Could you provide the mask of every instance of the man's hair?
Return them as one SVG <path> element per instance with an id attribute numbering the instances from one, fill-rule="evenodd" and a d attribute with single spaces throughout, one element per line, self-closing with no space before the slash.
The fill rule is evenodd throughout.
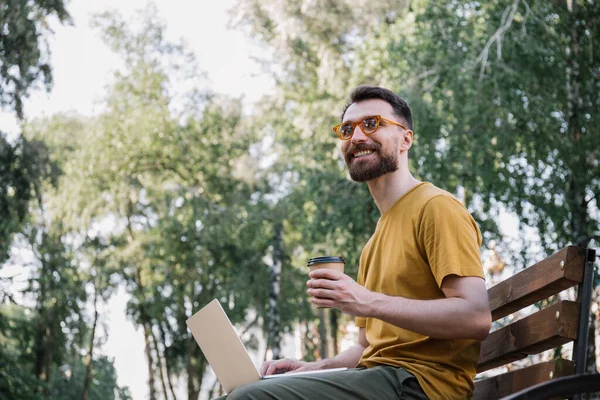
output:
<path id="1" fill-rule="evenodd" d="M 342 122 L 347 109 L 353 104 L 362 101 L 372 99 L 380 99 L 385 101 L 391 105 L 395 114 L 405 122 L 408 129 L 412 130 L 413 125 L 411 109 L 406 101 L 388 89 L 376 86 L 362 85 L 354 89 L 350 95 L 350 100 L 346 105 L 341 116 Z"/>

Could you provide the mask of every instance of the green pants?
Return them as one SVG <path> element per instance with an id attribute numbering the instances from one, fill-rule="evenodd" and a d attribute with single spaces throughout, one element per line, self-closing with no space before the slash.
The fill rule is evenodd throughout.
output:
<path id="1" fill-rule="evenodd" d="M 236 388 L 228 395 L 215 400 L 295 400 L 342 399 L 359 400 L 378 399 L 427 400 L 427 397 L 420 387 L 416 378 L 404 369 L 388 366 L 379 366 L 367 369 L 363 368 L 293 377 L 285 377 L 263 380 Z"/>

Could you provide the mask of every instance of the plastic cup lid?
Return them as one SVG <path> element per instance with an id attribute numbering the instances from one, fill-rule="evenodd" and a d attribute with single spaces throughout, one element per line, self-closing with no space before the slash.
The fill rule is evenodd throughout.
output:
<path id="1" fill-rule="evenodd" d="M 335 256 L 323 256 L 321 257 L 316 257 L 309 259 L 307 265 L 310 266 L 317 264 L 326 263 L 345 263 L 345 259 L 343 257 Z"/>

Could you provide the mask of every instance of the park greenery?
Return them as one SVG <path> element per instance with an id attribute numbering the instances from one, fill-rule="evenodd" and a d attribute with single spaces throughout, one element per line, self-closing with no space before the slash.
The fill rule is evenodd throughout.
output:
<path id="1" fill-rule="evenodd" d="M 360 252 L 380 217 L 365 185 L 350 181 L 331 126 L 336 125 L 350 90 L 360 84 L 376 84 L 390 88 L 407 99 L 413 108 L 416 140 L 410 156 L 412 173 L 455 194 L 468 207 L 484 233 L 483 257 L 495 251 L 512 272 L 571 244 L 593 247 L 600 245 L 600 121 L 600 4 L 595 1 L 454 0 L 316 1 L 239 0 L 231 15 L 232 24 L 267 50 L 263 65 L 277 85 L 249 111 L 240 100 L 206 90 L 193 55 L 183 45 L 165 40 L 164 26 L 154 6 L 138 13 L 133 25 L 114 12 L 95 16 L 93 24 L 99 34 L 123 62 L 106 91 L 102 111 L 93 116 L 63 114 L 29 120 L 22 101 L 40 81 L 51 85 L 51 68 L 46 61 L 47 18 L 69 21 L 67 4 L 61 0 L 10 0 L 0 7 L 0 105 L 21 118 L 21 135 L 11 143 L 3 133 L 0 142 L 0 266 L 20 265 L 20 274 L 0 277 L 0 399 L 129 399 L 128 389 L 117 385 L 113 360 L 102 355 L 102 346 L 110 332 L 100 311 L 120 287 L 129 294 L 128 317 L 143 332 L 150 399 L 176 399 L 182 386 L 188 399 L 197 399 L 200 392 L 218 393 L 203 380 L 209 366 L 184 324 L 192 312 L 217 297 L 252 349 L 265 340 L 271 356 L 280 357 L 282 336 L 297 329 L 304 335 L 301 351 L 306 360 L 327 357 L 340 350 L 340 337 L 350 319 L 336 312 L 314 311 L 305 293 L 306 260 L 313 255 L 336 254 L 347 258 L 347 273 L 355 276 Z M 519 219 L 518 230 L 509 238 L 499 222 L 509 214 Z M 594 327 L 591 323 L 588 366 L 595 368 Z M 600 279 L 596 276 L 595 304 L 599 299 Z"/>

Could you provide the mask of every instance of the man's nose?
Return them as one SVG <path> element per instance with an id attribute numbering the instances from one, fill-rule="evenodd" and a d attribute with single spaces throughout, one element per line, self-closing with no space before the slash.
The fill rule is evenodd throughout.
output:
<path id="1" fill-rule="evenodd" d="M 353 136 L 352 134 L 351 141 L 353 143 L 357 143 L 366 141 L 368 137 L 362 130 L 358 124 L 354 129 Z"/>

